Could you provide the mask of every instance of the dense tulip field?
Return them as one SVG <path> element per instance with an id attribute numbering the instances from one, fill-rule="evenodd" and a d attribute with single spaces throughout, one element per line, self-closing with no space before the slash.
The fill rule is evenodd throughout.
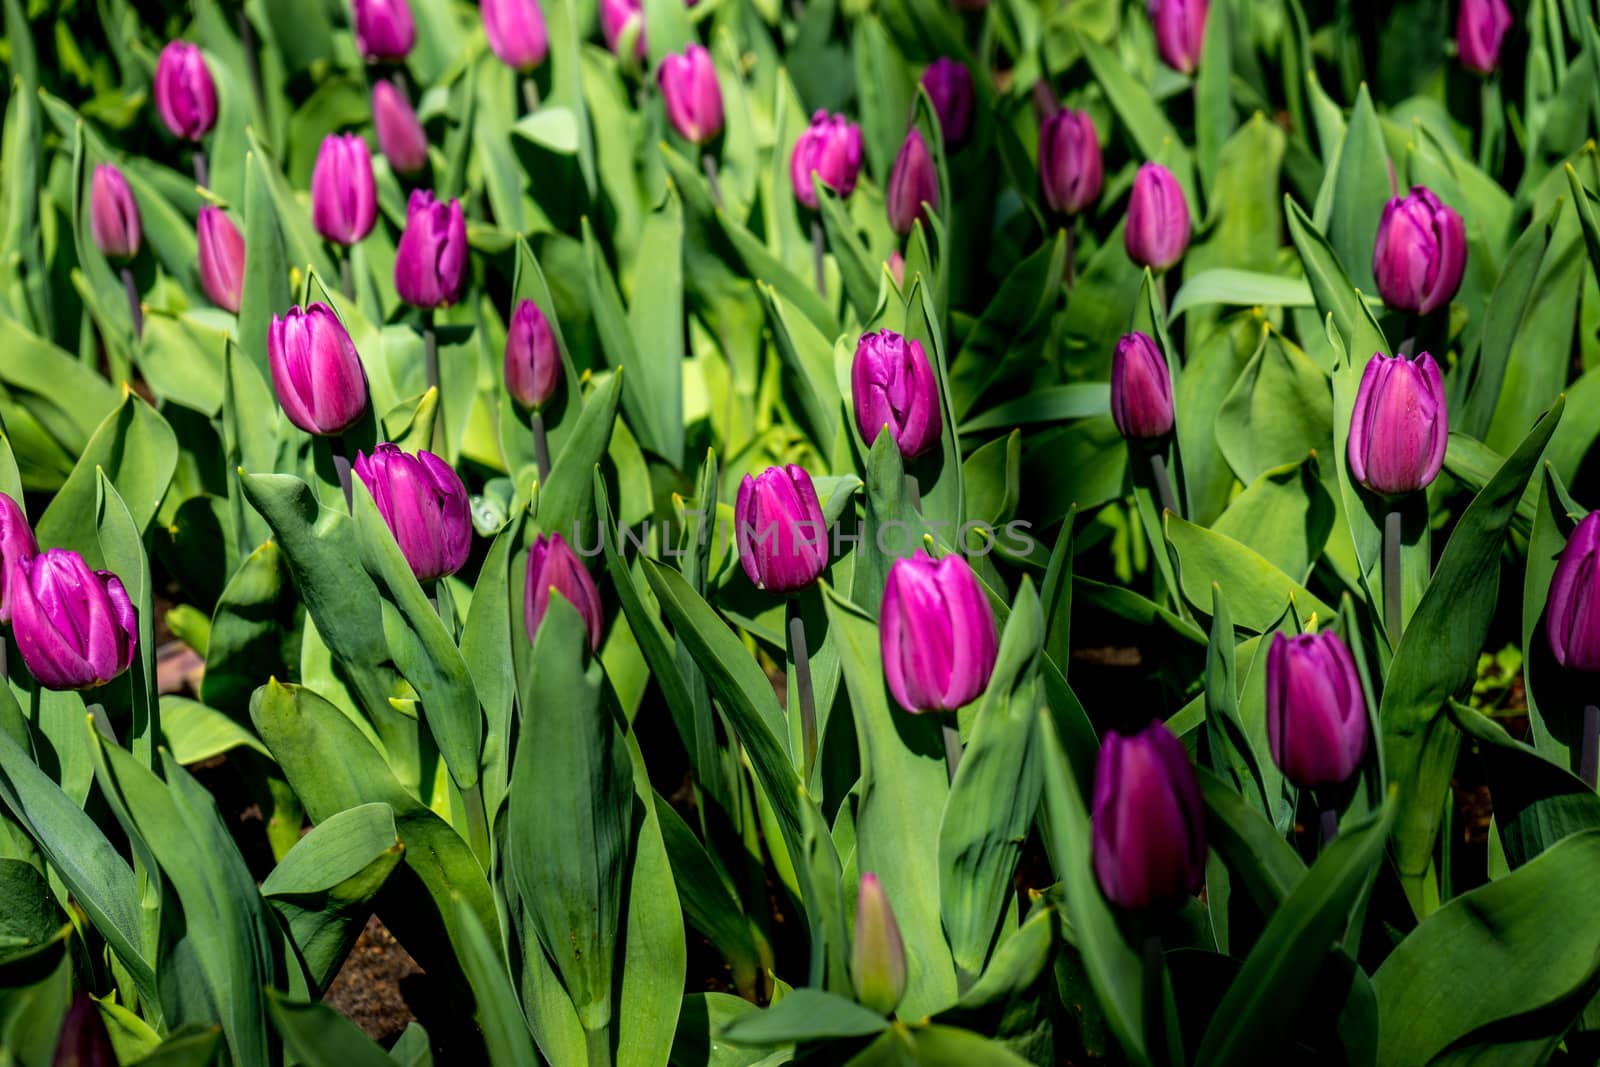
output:
<path id="1" fill-rule="evenodd" d="M 1520 1065 L 1600 1062 L 1600 510 L 1600 84 L 1600 3 L 1575 0 L 0 0 L 0 632 L 0 1067 L 473 1065 L 554 1067 Z"/>

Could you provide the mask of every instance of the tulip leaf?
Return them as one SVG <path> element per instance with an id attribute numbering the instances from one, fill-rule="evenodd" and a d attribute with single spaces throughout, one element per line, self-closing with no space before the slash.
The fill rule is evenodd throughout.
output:
<path id="1" fill-rule="evenodd" d="M 524 635 L 522 590 L 510 589 L 510 558 L 522 533 L 521 517 L 513 518 L 496 536 L 480 568 L 460 642 L 460 651 L 486 718 L 481 757 L 481 786 L 487 820 L 492 826 L 509 783 L 513 711 L 516 695 L 516 682 L 511 643 Z"/>
<path id="2" fill-rule="evenodd" d="M 1329 206 L 1325 217 L 1319 209 L 1318 222 L 1325 222 L 1326 233 L 1345 273 L 1359 291 L 1375 291 L 1372 255 L 1381 215 L 1391 193 L 1390 166 L 1376 110 L 1366 86 L 1360 86 L 1343 140 L 1326 173 L 1318 207 L 1326 200 Z"/>
<path id="3" fill-rule="evenodd" d="M 600 539 L 596 526 L 593 487 L 594 472 L 604 459 L 612 437 L 620 400 L 626 402 L 627 390 L 624 372 L 618 371 L 607 378 L 586 398 L 560 453 L 553 456 L 552 469 L 547 484 L 540 486 L 535 515 L 537 526 L 545 532 L 560 533 L 577 549 L 590 554 Z"/>
<path id="4" fill-rule="evenodd" d="M 267 1004 L 273 1024 L 282 1038 L 285 1049 L 306 1067 L 394 1067 L 394 1061 L 353 1023 L 333 1008 L 322 1002 L 301 1002 L 290 1000 L 275 991 L 267 991 Z"/>
<path id="5" fill-rule="evenodd" d="M 927 1067 L 1023 1067 L 1029 1062 L 1003 1044 L 971 1031 L 939 1024 L 932 1024 L 911 1029 L 883 1033 L 865 1050 L 848 1061 L 845 1067 L 891 1067 L 908 1062 Z"/>
<path id="6" fill-rule="evenodd" d="M 828 247 L 839 269 L 846 297 L 861 321 L 871 321 L 877 308 L 882 270 L 860 237 L 855 224 L 847 212 L 844 202 L 814 172 L 813 179 L 819 206 L 819 212 L 827 237 Z"/>
<path id="7" fill-rule="evenodd" d="M 1303 461 L 1312 452 L 1326 453 L 1333 448 L 1333 402 L 1327 378 L 1299 347 L 1268 330 L 1263 344 L 1240 374 L 1217 413 L 1215 430 L 1216 442 L 1240 481 L 1248 486 L 1267 471 Z"/>
<path id="8" fill-rule="evenodd" d="M 1240 715 L 1238 696 L 1240 689 L 1235 636 L 1231 616 L 1221 585 L 1213 585 L 1212 624 L 1206 659 L 1205 722 L 1205 761 L 1217 775 L 1228 781 L 1263 813 L 1271 812 L 1273 806 L 1265 790 L 1266 782 Z"/>
<path id="9" fill-rule="evenodd" d="M 0 916 L 0 964 L 51 941 L 67 922 L 51 891 L 44 875 L 30 863 L 20 859 L 0 858 L 0 896 L 7 901 L 7 912 Z"/>
<path id="10" fill-rule="evenodd" d="M 762 280 L 774 288 L 826 337 L 837 336 L 840 331 L 839 324 L 829 306 L 810 284 L 803 282 L 745 227 L 725 213 L 718 213 L 717 218 L 723 233 L 739 256 L 748 275 Z"/>
<path id="11" fill-rule="evenodd" d="M 87 366 L 9 316 L 0 314 L 0 384 L 4 384 L 6 396 L 3 409 L 8 435 L 12 438 L 23 484 L 31 489 L 56 489 L 69 473 L 106 418 L 119 408 L 118 391 Z"/>
<path id="12" fill-rule="evenodd" d="M 1591 701 L 1587 675 L 1565 669 L 1557 662 L 1542 625 L 1557 562 L 1575 526 L 1587 512 L 1571 502 L 1559 473 L 1547 462 L 1537 488 L 1537 512 L 1529 538 L 1523 594 L 1522 627 L 1523 668 L 1530 723 L 1530 743 L 1547 758 L 1564 767 L 1576 770 L 1583 746 L 1581 738 L 1582 708 Z"/>
<path id="13" fill-rule="evenodd" d="M 145 551 L 143 534 L 103 469 L 97 468 L 95 518 L 98 554 L 106 569 L 118 576 L 136 612 L 136 645 L 129 671 L 112 685 L 125 689 L 131 718 L 129 746 L 144 765 L 153 767 L 161 733 L 158 704 L 155 695 L 156 672 L 155 625 L 150 564 Z"/>
<path id="14" fill-rule="evenodd" d="M 1170 513 L 1166 520 L 1166 536 L 1176 555 L 1183 594 L 1194 608 L 1203 611 L 1210 607 L 1212 583 L 1226 583 L 1230 608 L 1239 627 L 1261 634 L 1274 627 L 1292 601 L 1302 618 L 1314 611 L 1323 619 L 1333 618 L 1334 611 L 1292 578 L 1249 547 L 1225 535 L 1188 522 Z"/>
<path id="15" fill-rule="evenodd" d="M 73 935 L 72 925 L 64 923 L 52 938 L 44 944 L 22 952 L 0 964 L 0 979 L 6 992 L 0 999 L 0 1038 L 9 1056 L 19 1063 L 52 1064 L 72 994 L 73 957 L 69 951 Z"/>
<path id="16" fill-rule="evenodd" d="M 878 1033 L 889 1027 L 888 1019 L 848 999 L 822 990 L 803 988 L 794 990 L 763 1011 L 744 1014 L 725 1024 L 721 1031 L 721 1039 L 735 1045 L 769 1047 L 835 1038 L 859 1037 Z"/>
<path id="17" fill-rule="evenodd" d="M 896 559 L 912 556 L 921 546 L 920 538 L 925 526 L 907 496 L 907 479 L 899 449 L 891 433 L 881 429 L 865 461 L 865 517 L 852 578 L 852 600 L 876 614 L 889 572 Z"/>
<path id="18" fill-rule="evenodd" d="M 1015 266 L 1002 282 L 975 325 L 964 335 L 950 366 L 951 407 L 962 422 L 960 429 L 963 434 L 974 428 L 1008 428 L 1024 421 L 1042 421 L 1035 418 L 1011 419 L 995 415 L 995 408 L 974 417 L 973 410 L 991 389 L 1015 376 L 1032 373 L 1047 341 L 1060 284 L 1066 264 L 1067 244 L 1063 233 L 1058 232 L 1050 241 Z M 1107 388 L 1098 382 L 1036 389 L 1008 403 L 1017 404 L 1053 393 L 1064 398 L 1076 394 L 1082 402 L 1095 400 L 1095 391 Z M 1058 418 L 1073 418 L 1109 412 L 1108 399 L 1073 414 L 1062 413 Z"/>
<path id="19" fill-rule="evenodd" d="M 1250 895 L 1263 914 L 1272 915 L 1303 879 L 1306 872 L 1304 863 L 1275 827 L 1259 810 L 1245 802 L 1236 790 L 1221 777 L 1202 767 L 1197 769 L 1207 812 L 1207 836 L 1210 844 Z"/>
<path id="20" fill-rule="evenodd" d="M 1188 277 L 1173 297 L 1168 313 L 1169 321 L 1174 321 L 1190 309 L 1221 304 L 1251 307 L 1307 307 L 1315 305 L 1311 289 L 1303 279 L 1289 278 L 1274 274 L 1228 268 L 1215 268 Z"/>
<path id="21" fill-rule="evenodd" d="M 1263 472 L 1230 503 L 1211 528 L 1217 533 L 1234 538 L 1259 553 L 1266 561 L 1297 581 L 1308 582 L 1314 565 L 1321 559 L 1336 517 L 1334 503 L 1320 477 L 1316 455 L 1304 460 Z"/>
<path id="22" fill-rule="evenodd" d="M 463 935 L 463 942 L 458 946 L 464 971 L 472 988 L 475 1012 L 491 1062 L 498 1067 L 537 1067 L 543 1062 L 536 1050 L 523 1023 L 522 1009 L 498 945 L 491 940 L 470 908 L 458 900 L 456 904 L 456 922 Z"/>
<path id="23" fill-rule="evenodd" d="M 242 721 L 246 718 L 250 697 L 262 677 L 283 673 L 283 633 L 289 612 L 284 596 L 285 575 L 281 552 L 277 543 L 268 539 L 248 556 L 230 578 L 212 615 L 200 693 L 205 703 Z"/>

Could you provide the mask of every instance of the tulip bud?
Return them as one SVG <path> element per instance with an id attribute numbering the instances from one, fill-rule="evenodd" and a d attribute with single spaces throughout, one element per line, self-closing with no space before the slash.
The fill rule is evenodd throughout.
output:
<path id="1" fill-rule="evenodd" d="M 987 686 L 995 664 L 998 646 L 995 621 L 986 595 L 967 562 L 958 555 L 946 556 L 936 562 L 920 549 L 911 557 L 897 560 L 890 569 L 880 609 L 880 642 L 886 681 L 897 702 L 908 712 L 953 711 L 975 700 Z"/>
<path id="2" fill-rule="evenodd" d="M 1111 408 L 1114 421 L 1122 437 L 1130 439 L 1162 438 L 1172 431 L 1174 420 L 1174 404 L 1169 367 L 1153 339 L 1138 331 L 1121 337 L 1114 352 L 1111 376 Z"/>
<path id="3" fill-rule="evenodd" d="M 5 581 L 11 573 L 11 563 L 20 560 L 31 560 L 39 551 L 35 536 L 20 505 L 9 495 L 0 492 L 0 623 L 8 622 L 10 618 L 9 600 L 6 596 Z"/>
<path id="4" fill-rule="evenodd" d="M 1191 236 L 1189 208 L 1182 188 L 1169 170 L 1157 163 L 1145 163 L 1137 174 L 1130 199 L 1125 230 L 1125 246 L 1130 259 L 1139 266 L 1148 267 L 1158 272 L 1168 270 L 1183 257 Z"/>
<path id="5" fill-rule="evenodd" d="M 538 67 L 545 61 L 548 51 L 548 39 L 545 21 L 538 0 L 483 0 L 481 10 L 485 31 L 491 49 L 502 62 L 515 70 L 528 71 Z"/>
<path id="6" fill-rule="evenodd" d="M 1400 355 L 1390 359 L 1376 352 L 1365 369 L 1356 397 L 1348 439 L 1348 457 L 1351 476 L 1372 491 L 1390 497 L 1422 489 L 1432 483 L 1442 467 L 1448 436 L 1447 402 L 1439 368 L 1430 355 L 1424 352 L 1411 361 Z"/>
<path id="7" fill-rule="evenodd" d="M 451 305 L 460 300 L 464 292 L 467 258 L 465 223 L 459 201 L 452 199 L 447 205 L 437 202 L 432 193 L 416 189 L 411 195 L 408 205 L 407 224 L 396 251 L 395 286 L 401 299 L 415 307 L 430 309 Z"/>
<path id="8" fill-rule="evenodd" d="M 357 244 L 372 231 L 377 217 L 377 195 L 370 154 L 365 141 L 353 134 L 331 134 L 323 139 L 311 178 L 312 219 L 318 234 L 333 243 L 347 248 Z M 378 85 L 393 90 L 385 81 Z"/>
<path id="9" fill-rule="evenodd" d="M 908 132 L 892 170 L 886 198 L 890 225 L 897 233 L 909 234 L 919 219 L 925 219 L 928 208 L 937 210 L 939 203 L 938 175 L 926 141 L 919 130 L 912 128 Z"/>
<path id="10" fill-rule="evenodd" d="M 394 172 L 403 175 L 415 174 L 428 166 L 428 144 L 426 132 L 403 91 L 387 80 L 379 80 L 374 84 L 372 103 L 374 123 L 379 146 Z"/>
<path id="11" fill-rule="evenodd" d="M 504 371 L 508 393 L 525 408 L 540 408 L 551 399 L 561 384 L 562 366 L 552 329 L 539 307 L 532 300 L 523 300 L 514 311 L 508 332 L 504 360 Z"/>
<path id="12" fill-rule="evenodd" d="M 127 260 L 137 256 L 141 242 L 141 220 L 137 204 L 123 174 L 113 165 L 101 164 L 96 166 L 91 185 L 90 213 L 91 229 L 95 243 L 103 255 L 112 260 Z"/>
<path id="13" fill-rule="evenodd" d="M 1179 906 L 1198 890 L 1203 880 L 1207 851 L 1204 807 L 1198 779 L 1184 747 L 1158 720 L 1138 734 L 1127 736 L 1108 730 L 1097 758 L 1093 804 L 1092 846 L 1094 870 L 1104 895 L 1115 905 L 1130 911 Z"/>
<path id="14" fill-rule="evenodd" d="M 819 109 L 812 117 L 811 125 L 797 140 L 790 159 L 790 178 L 796 197 L 806 207 L 816 211 L 818 204 L 811 177 L 814 172 L 825 185 L 842 198 L 848 198 L 854 189 L 862 161 L 862 138 L 859 126 L 849 122 L 841 115 L 831 115 Z"/>
<path id="15" fill-rule="evenodd" d="M 529 551 L 524 610 L 525 627 L 530 643 L 534 640 L 548 608 L 551 592 L 557 592 L 575 607 L 586 624 L 591 651 L 598 651 L 602 638 L 602 609 L 596 585 L 588 571 L 560 533 L 538 535 Z"/>
<path id="16" fill-rule="evenodd" d="M 305 309 L 291 308 L 283 317 L 274 317 L 269 329 L 269 363 L 275 391 L 287 417 L 300 429 L 316 435 L 336 435 L 353 425 L 367 409 L 368 395 L 364 369 L 354 344 L 335 313 L 326 304 L 314 303 Z"/>
<path id="17" fill-rule="evenodd" d="M 244 283 L 245 243 L 240 231 L 220 208 L 208 205 L 201 208 L 197 221 L 198 262 L 200 279 L 205 292 L 219 307 L 236 314 L 240 307 Z"/>
<path id="18" fill-rule="evenodd" d="M 1202 51 L 1209 0 L 1149 0 L 1149 9 L 1154 25 L 1159 53 L 1168 65 L 1185 74 L 1192 74 L 1197 67 Z"/>
<path id="19" fill-rule="evenodd" d="M 894 1011 L 904 995 L 907 984 L 907 962 L 902 937 L 890 903 L 878 878 L 873 873 L 864 873 L 859 881 L 851 961 L 851 974 L 858 1001 L 868 1009 L 886 1015 Z"/>
<path id="20" fill-rule="evenodd" d="M 864 334 L 858 342 L 852 366 L 852 396 L 858 430 L 870 448 L 881 430 L 888 429 L 905 459 L 920 455 L 938 442 L 942 429 L 938 385 L 921 343 L 886 328 L 880 332 Z"/>
<path id="21" fill-rule="evenodd" d="M 905 280 L 905 260 L 899 249 L 891 252 L 886 264 L 890 273 L 894 280 L 896 285 L 903 288 Z"/>
<path id="22" fill-rule="evenodd" d="M 218 109 L 215 85 L 199 47 L 185 41 L 173 40 L 162 49 L 155 72 L 154 93 L 157 110 L 168 129 L 177 137 L 196 142 L 200 141 L 215 125 Z"/>
<path id="23" fill-rule="evenodd" d="M 358 452 L 353 468 L 367 488 L 379 512 L 419 582 L 433 581 L 457 572 L 467 561 L 472 536 L 469 503 L 465 487 L 456 472 L 437 455 L 424 450 L 412 457 L 393 444 L 381 442 L 370 456 Z"/>
<path id="24" fill-rule="evenodd" d="M 415 44 L 416 34 L 414 22 L 406 0 L 353 0 L 356 40 L 362 55 L 369 60 L 397 62 L 404 60 Z"/>
<path id="25" fill-rule="evenodd" d="M 692 143 L 703 144 L 717 136 L 723 130 L 724 116 L 722 96 L 715 69 L 709 52 L 699 44 L 690 44 L 682 55 L 672 54 L 662 60 L 658 73 L 658 79 L 670 121 L 681 136 Z"/>
<path id="26" fill-rule="evenodd" d="M 1380 294 L 1390 308 L 1415 314 L 1427 314 L 1448 304 L 1460 286 L 1467 254 L 1463 219 L 1424 186 L 1413 186 L 1408 196 L 1390 199 L 1380 219 L 1374 250 L 1373 269 Z"/>
<path id="27" fill-rule="evenodd" d="M 139 634 L 134 609 L 121 581 L 111 572 L 91 570 L 78 553 L 63 549 L 50 549 L 34 557 L 10 560 L 6 592 L 14 637 L 27 668 L 41 685 L 54 690 L 86 689 L 106 684 L 128 668 Z"/>
<path id="28" fill-rule="evenodd" d="M 1458 52 L 1464 66 L 1475 73 L 1490 74 L 1498 67 L 1501 49 L 1506 34 L 1514 20 L 1505 0 L 1462 0 L 1456 30 Z"/>
<path id="29" fill-rule="evenodd" d="M 758 588 L 777 593 L 795 592 L 809 585 L 819 577 L 828 562 L 827 525 L 811 479 L 804 469 L 795 465 L 769 467 L 757 477 L 745 476 L 734 507 L 740 561 L 748 577 Z"/>
<path id="30" fill-rule="evenodd" d="M 1069 215 L 1078 213 L 1093 205 L 1099 198 L 1103 185 L 1103 166 L 1101 149 L 1093 122 L 1087 112 L 1062 109 L 1045 120 L 1040 133 L 1039 158 L 1040 181 L 1047 203 L 1056 212 Z"/>
<path id="31" fill-rule="evenodd" d="M 1597 550 L 1600 546 L 1600 511 L 1592 511 L 1579 523 L 1561 554 L 1550 585 L 1546 610 L 1546 633 L 1557 661 L 1565 668 L 1587 672 L 1600 671 L 1600 566 L 1596 565 Z"/>
<path id="32" fill-rule="evenodd" d="M 965 65 L 945 57 L 939 57 L 923 72 L 921 85 L 928 95 L 938 116 L 943 137 L 947 145 L 956 145 L 964 141 L 969 131 L 974 107 L 974 87 L 971 73 Z"/>
<path id="33" fill-rule="evenodd" d="M 645 26 L 641 0 L 600 0 L 599 10 L 603 33 L 609 49 L 620 56 L 619 49 L 626 47 L 626 37 L 631 34 L 634 38 L 634 55 L 640 60 L 646 56 Z"/>
<path id="34" fill-rule="evenodd" d="M 1299 788 L 1316 789 L 1342 784 L 1354 774 L 1367 750 L 1370 732 L 1366 701 L 1353 657 L 1344 642 L 1330 630 L 1290 637 L 1276 633 L 1269 648 L 1266 668 L 1268 741 L 1272 758 L 1287 780 Z"/>
<path id="35" fill-rule="evenodd" d="M 51 1067 L 118 1067 L 119 1062 L 104 1021 L 94 1000 L 85 993 L 79 992 L 74 995 L 62 1024 Z"/>

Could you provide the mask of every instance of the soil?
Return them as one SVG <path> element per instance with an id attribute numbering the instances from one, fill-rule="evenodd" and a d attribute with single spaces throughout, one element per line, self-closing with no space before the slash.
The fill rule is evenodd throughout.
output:
<path id="1" fill-rule="evenodd" d="M 392 1043 L 415 1018 L 402 993 L 402 982 L 424 972 L 381 922 L 375 916 L 370 918 L 359 939 L 325 994 L 324 1001 L 350 1019 L 372 1039 L 386 1046 Z"/>

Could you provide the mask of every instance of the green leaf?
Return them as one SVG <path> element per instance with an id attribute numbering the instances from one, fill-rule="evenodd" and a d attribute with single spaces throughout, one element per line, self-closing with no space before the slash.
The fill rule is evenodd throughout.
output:
<path id="1" fill-rule="evenodd" d="M 744 1014 L 725 1024 L 721 1032 L 722 1039 L 737 1045 L 768 1047 L 833 1038 L 859 1037 L 877 1033 L 889 1027 L 888 1019 L 850 1000 L 822 990 L 803 988 L 794 990 L 763 1011 Z"/>
<path id="2" fill-rule="evenodd" d="M 1264 472 L 1230 503 L 1212 527 L 1215 533 L 1231 537 L 1255 550 L 1269 563 L 1298 581 L 1309 581 L 1312 569 L 1321 557 L 1336 520 L 1334 503 L 1320 479 L 1317 458 L 1313 457 Z"/>
<path id="3" fill-rule="evenodd" d="M 1241 373 L 1217 413 L 1215 428 L 1216 442 L 1239 479 L 1247 486 L 1269 470 L 1303 462 L 1311 451 L 1330 451 L 1333 445 L 1333 404 L 1328 379 L 1300 348 L 1271 331 L 1262 346 Z"/>
<path id="4" fill-rule="evenodd" d="M 1360 87 L 1336 160 L 1327 172 L 1319 204 L 1332 193 L 1325 231 L 1347 275 L 1360 291 L 1375 292 L 1372 264 L 1372 252 L 1382 211 L 1391 194 L 1389 164 L 1378 116 L 1365 84 Z M 1318 211 L 1319 223 L 1325 217 Z"/>
<path id="5" fill-rule="evenodd" d="M 330 1006 L 319 1002 L 302 1003 L 285 999 L 281 994 L 269 991 L 267 998 L 273 1024 L 282 1038 L 286 1049 L 305 1067 L 394 1067 L 394 1063 L 379 1047 L 351 1022 Z"/>
<path id="6" fill-rule="evenodd" d="M 106 417 L 116 410 L 120 399 L 115 388 L 83 363 L 7 315 L 0 315 L 0 382 L 5 388 L 3 411 L 8 435 L 14 438 L 23 485 L 36 489 L 57 489 Z"/>
<path id="7" fill-rule="evenodd" d="M 244 209 L 246 254 L 238 324 L 239 345 L 264 383 L 271 380 L 268 347 L 269 326 L 272 318 L 285 313 L 292 303 L 288 256 L 276 202 L 273 196 L 268 161 L 259 151 L 252 151 L 246 162 Z"/>
<path id="8" fill-rule="evenodd" d="M 35 525 L 40 544 L 74 549 L 92 560 L 100 558 L 95 519 L 99 469 L 103 469 L 125 503 L 136 527 L 142 533 L 152 520 L 171 479 L 178 459 L 177 440 L 167 422 L 143 400 L 127 389 L 119 406 L 98 427 L 70 476 Z"/>
<path id="9" fill-rule="evenodd" d="M 248 748 L 270 757 L 268 750 L 248 729 L 220 711 L 196 701 L 173 695 L 162 695 L 160 721 L 163 744 L 171 751 L 176 762 L 186 765 L 202 762 L 237 748 Z"/>
<path id="10" fill-rule="evenodd" d="M 268 540 L 250 554 L 228 580 L 212 616 L 200 696 L 207 704 L 241 720 L 246 718 L 250 698 L 261 678 L 283 672 L 283 633 L 289 621 L 284 587 L 285 571 L 278 543 Z M 167 727 L 169 742 L 173 739 L 172 727 Z"/>
<path id="11" fill-rule="evenodd" d="M 596 524 L 593 485 L 594 472 L 604 459 L 613 435 L 619 401 L 626 402 L 627 390 L 623 372 L 611 375 L 587 397 L 559 453 L 553 456 L 551 474 L 546 484 L 541 486 L 537 499 L 536 520 L 540 530 L 562 533 L 572 544 L 588 548 L 599 540 Z"/>
<path id="12" fill-rule="evenodd" d="M 1220 305 L 1280 307 L 1308 307 L 1314 305 L 1312 290 L 1305 280 L 1273 274 L 1225 268 L 1203 271 L 1188 278 L 1174 296 L 1168 314 L 1169 320 L 1173 321 L 1192 308 Z"/>
<path id="13" fill-rule="evenodd" d="M 999 1043 L 967 1030 L 933 1024 L 915 1028 L 898 1027 L 882 1035 L 860 1054 L 848 1061 L 846 1067 L 901 1067 L 914 1064 L 920 1067 L 1024 1067 L 1029 1062 Z"/>
<path id="14" fill-rule="evenodd" d="M 1212 848 L 1218 853 L 1264 914 L 1272 914 L 1306 876 L 1304 863 L 1273 825 L 1255 808 L 1246 803 L 1230 785 L 1209 770 L 1199 767 L 1198 772 L 1207 811 L 1207 835 Z"/>
<path id="15" fill-rule="evenodd" d="M 1314 610 L 1323 619 L 1333 618 L 1333 610 L 1284 572 L 1250 548 L 1231 538 L 1188 522 L 1175 515 L 1166 516 L 1166 538 L 1178 556 L 1179 577 L 1185 597 L 1193 607 L 1204 612 L 1210 607 L 1212 583 L 1225 584 L 1237 625 L 1258 634 L 1272 629 L 1292 602 L 1303 617 Z"/>
<path id="16" fill-rule="evenodd" d="M 712 857 L 690 828 L 665 799 L 655 794 L 654 808 L 686 920 L 714 944 L 731 966 L 735 988 L 743 995 L 753 996 L 757 994 L 773 961 L 757 924 L 752 921 L 724 881 Z"/>
<path id="17" fill-rule="evenodd" d="M 483 1034 L 484 1042 L 494 1067 L 538 1067 L 542 1061 L 529 1037 L 515 989 L 498 945 L 492 942 L 472 911 L 463 901 L 456 902 L 456 922 L 464 937 L 460 950 L 463 968 L 471 985 L 476 1007 L 475 1015 Z"/>
<path id="18" fill-rule="evenodd" d="M 0 897 L 7 901 L 7 910 L 0 918 L 0 964 L 44 945 L 55 937 L 66 923 L 66 918 L 57 904 L 44 875 L 31 864 L 20 859 L 0 858 Z"/>

